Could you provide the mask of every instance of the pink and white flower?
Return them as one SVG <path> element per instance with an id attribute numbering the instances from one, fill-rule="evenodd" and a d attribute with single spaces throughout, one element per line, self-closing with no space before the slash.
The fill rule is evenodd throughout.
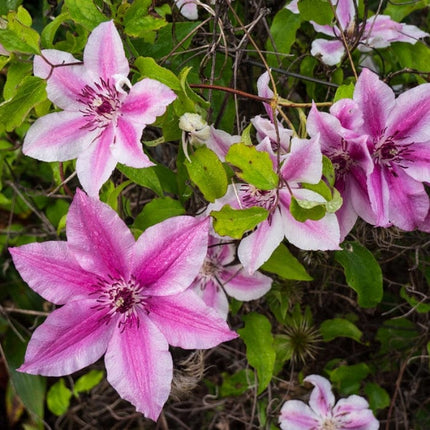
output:
<path id="1" fill-rule="evenodd" d="M 259 272 L 255 272 L 252 276 L 245 272 L 242 265 L 233 263 L 236 258 L 235 245 L 231 243 L 223 243 L 222 240 L 210 235 L 209 240 L 208 252 L 202 267 L 191 288 L 200 296 L 207 305 L 217 310 L 226 320 L 229 308 L 227 295 L 241 301 L 246 301 L 255 300 L 261 297 L 269 291 L 273 280 Z"/>
<path id="2" fill-rule="evenodd" d="M 190 349 L 206 349 L 237 337 L 221 317 L 188 288 L 198 274 L 207 251 L 209 220 L 183 216 L 171 218 L 149 228 L 136 241 L 127 226 L 110 207 L 78 190 L 69 211 L 67 221 L 67 242 L 56 241 L 29 244 L 10 249 L 15 266 L 29 286 L 45 299 L 59 305 L 34 332 L 27 349 L 24 363 L 18 370 L 26 373 L 56 376 L 69 374 L 92 364 L 104 355 L 108 380 L 120 395 L 148 417 L 156 421 L 170 393 L 173 368 L 169 345 Z"/>
<path id="3" fill-rule="evenodd" d="M 335 40 L 317 39 L 313 41 L 311 49 L 311 55 L 320 57 L 323 63 L 331 66 L 339 63 L 345 54 L 345 47 L 342 38 L 342 32 L 348 45 L 354 46 L 356 42 L 356 37 L 360 36 L 357 47 L 360 52 L 367 52 L 374 48 L 384 48 L 389 46 L 393 42 L 403 42 L 414 44 L 420 39 L 430 35 L 415 26 L 396 22 L 389 16 L 383 15 L 375 15 L 367 19 L 363 30 L 363 23 L 356 25 L 356 0 L 330 0 L 332 4 L 336 6 L 336 17 L 339 25 L 321 25 L 311 21 L 311 23 L 317 32 L 336 38 Z M 299 13 L 298 0 L 294 0 L 285 7 L 294 13 Z"/>
<path id="4" fill-rule="evenodd" d="M 64 161 L 77 158 L 76 168 L 79 179 L 86 192 L 92 196 L 97 196 L 102 185 L 109 177 L 118 162 L 137 168 L 147 167 L 153 165 L 142 149 L 141 138 L 142 132 L 146 125 L 154 122 L 157 116 L 162 115 L 176 96 L 168 87 L 153 79 L 143 79 L 132 86 L 128 78 L 129 66 L 120 37 L 112 21 L 98 25 L 90 35 L 83 56 L 83 64 L 66 52 L 51 49 L 42 51 L 42 56 L 36 56 L 34 62 L 34 75 L 47 80 L 47 91 L 49 99 L 64 111 L 52 113 L 38 119 L 30 128 L 24 140 L 23 152 L 27 155 L 43 161 Z"/>
<path id="5" fill-rule="evenodd" d="M 325 378 L 318 375 L 310 375 L 303 380 L 312 384 L 314 388 L 310 396 L 309 405 L 297 400 L 292 400 L 286 401 L 282 407 L 279 422 L 282 430 L 375 430 L 379 429 L 379 424 L 369 407 L 368 403 L 363 397 L 356 395 L 352 395 L 335 403 L 335 398 L 332 391 L 330 382 Z"/>

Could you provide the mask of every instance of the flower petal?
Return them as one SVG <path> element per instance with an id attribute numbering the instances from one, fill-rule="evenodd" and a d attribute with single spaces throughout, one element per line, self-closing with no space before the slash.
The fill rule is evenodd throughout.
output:
<path id="1" fill-rule="evenodd" d="M 97 361 L 105 352 L 111 333 L 111 326 L 106 325 L 103 319 L 107 311 L 98 311 L 93 307 L 98 303 L 93 299 L 72 301 L 51 313 L 44 322 L 34 332 L 28 345 L 24 363 L 18 370 L 23 372 L 48 376 L 57 376 L 68 375 Z"/>
<path id="2" fill-rule="evenodd" d="M 229 304 L 226 295 L 218 283 L 214 280 L 209 280 L 203 284 L 203 282 L 196 283 L 191 287 L 194 293 L 200 297 L 204 302 L 208 306 L 216 310 L 219 315 L 224 319 L 222 320 L 227 320 L 229 308 Z"/>
<path id="3" fill-rule="evenodd" d="M 148 316 L 165 336 L 169 344 L 173 346 L 178 346 L 185 349 L 205 349 L 213 347 L 219 344 L 233 339 L 237 337 L 236 333 L 230 330 L 226 323 L 215 310 L 208 307 L 191 289 L 172 296 L 159 296 L 148 299 L 147 309 L 149 312 Z"/>
<path id="4" fill-rule="evenodd" d="M 377 430 L 379 427 L 379 423 L 374 416 L 372 412 L 369 408 L 368 402 L 363 397 L 355 395 L 352 395 L 347 398 L 339 400 L 333 410 L 333 416 L 342 427 L 340 428 L 355 430 Z"/>
<path id="5" fill-rule="evenodd" d="M 166 220 L 147 229 L 139 238 L 136 244 L 135 253 L 133 261 L 133 274 L 146 289 L 148 295 L 161 296 L 180 292 L 189 287 L 197 275 L 206 257 L 209 225 L 209 218 L 195 218 L 188 216 L 178 216 Z"/>
<path id="6" fill-rule="evenodd" d="M 221 271 L 219 276 L 225 290 L 229 296 L 241 301 L 248 301 L 260 298 L 270 290 L 272 284 L 272 280 L 270 277 L 266 276 L 259 272 L 255 272 L 252 276 L 246 273 L 241 265 L 236 265 L 234 266 L 230 266 Z"/>
<path id="7" fill-rule="evenodd" d="M 129 229 L 112 208 L 96 199 L 89 197 L 78 189 L 69 211 L 67 218 L 66 230 L 70 249 L 79 263 L 84 269 L 101 276 L 111 275 L 115 277 L 121 275 L 127 278 L 129 274 L 129 263 L 135 241 Z"/>
<path id="8" fill-rule="evenodd" d="M 318 428 L 319 420 L 318 416 L 315 414 L 309 406 L 302 402 L 297 400 L 290 400 L 286 401 L 282 407 L 280 416 L 279 420 L 281 429 L 284 430 L 313 430 Z"/>
<path id="9" fill-rule="evenodd" d="M 141 126 L 142 128 L 148 124 L 152 124 L 158 116 L 163 115 L 168 105 L 176 99 L 175 93 L 165 85 L 153 79 L 146 78 L 134 84 L 123 103 L 120 110 L 121 114 L 129 120 Z"/>
<path id="10" fill-rule="evenodd" d="M 121 397 L 131 402 L 137 410 L 152 420 L 156 421 L 170 393 L 173 368 L 171 355 L 168 349 L 167 341 L 157 328 L 148 318 L 145 314 L 140 314 L 139 319 L 139 325 L 126 326 L 123 330 L 116 328 L 108 345 L 105 357 L 105 363 L 107 371 L 107 380 L 114 387 Z"/>
<path id="11" fill-rule="evenodd" d="M 221 161 L 225 162 L 225 156 L 229 150 L 230 146 L 241 141 L 241 136 L 236 135 L 232 135 L 220 129 L 215 129 L 212 125 L 209 128 L 209 137 L 204 142 L 205 145 L 214 152 L 215 152 Z"/>
<path id="12" fill-rule="evenodd" d="M 258 78 L 257 83 L 258 94 L 260 97 L 264 97 L 270 99 L 272 99 L 274 95 L 273 91 L 269 88 L 270 76 L 268 72 L 266 71 Z M 269 118 L 273 123 L 274 120 L 274 114 L 272 109 L 270 103 L 263 103 L 264 107 Z"/>
<path id="13" fill-rule="evenodd" d="M 310 397 L 309 404 L 313 411 L 315 411 L 319 416 L 323 417 L 331 415 L 331 410 L 335 403 L 335 398 L 333 393 L 331 389 L 331 385 L 329 381 L 325 378 L 319 375 L 310 375 L 303 379 L 305 382 L 309 382 L 314 385 L 315 388 L 312 391 Z"/>
<path id="14" fill-rule="evenodd" d="M 283 227 L 285 235 L 289 242 L 301 249 L 306 250 L 334 250 L 339 249 L 340 231 L 337 219 L 335 214 L 329 213 L 319 220 L 307 220 L 304 222 L 297 221 L 289 211 L 291 198 L 289 192 L 285 190 L 280 190 L 279 196 Z M 294 196 L 300 199 L 318 201 L 322 198 L 317 194 L 309 190 L 301 189 L 294 190 Z"/>
<path id="15" fill-rule="evenodd" d="M 354 0 L 338 0 L 336 4 L 336 17 L 339 21 L 340 25 L 344 32 L 350 30 L 350 26 L 355 24 L 354 22 L 356 14 L 356 10 Z M 333 0 L 329 0 L 333 3 Z"/>
<path id="16" fill-rule="evenodd" d="M 81 91 L 90 81 L 86 73 L 86 70 L 83 64 L 69 53 L 53 49 L 42 50 L 43 56 L 35 56 L 33 69 L 34 75 L 47 80 L 47 92 L 49 100 L 62 109 L 69 111 L 75 111 L 82 108 L 82 104 L 78 101 Z M 64 64 L 72 64 L 75 63 L 80 63 L 76 66 L 70 65 L 60 66 Z"/>
<path id="17" fill-rule="evenodd" d="M 414 179 L 421 182 L 430 182 L 430 141 L 425 143 L 415 143 L 409 148 L 412 153 L 411 159 L 406 159 L 402 160 L 402 163 L 405 167 L 405 173 Z M 399 146 L 400 150 L 401 148 L 400 144 Z"/>
<path id="18" fill-rule="evenodd" d="M 81 112 L 64 112 L 51 113 L 40 118 L 30 127 L 25 137 L 23 147 L 23 151 L 25 155 L 44 161 L 65 161 L 76 158 L 81 152 L 88 148 L 93 140 L 97 135 L 97 131 L 90 131 L 86 128 L 87 122 Z"/>
<path id="19" fill-rule="evenodd" d="M 311 49 L 311 55 L 321 58 L 321 61 L 327 65 L 332 66 L 338 64 L 341 60 L 345 53 L 344 44 L 339 40 L 333 40 L 317 39 L 312 42 Z"/>
<path id="20" fill-rule="evenodd" d="M 284 238 L 281 215 L 279 210 L 275 210 L 272 215 L 270 221 L 266 220 L 262 222 L 257 226 L 256 230 L 241 240 L 238 249 L 238 256 L 241 263 L 249 274 L 253 274 L 264 262 L 268 260 L 274 251 Z"/>
<path id="21" fill-rule="evenodd" d="M 108 21 L 100 24 L 93 30 L 88 39 L 83 56 L 86 69 L 92 72 L 97 79 L 100 77 L 106 81 L 111 80 L 116 75 L 121 75 L 126 78 L 129 73 L 129 64 L 124 52 L 123 44 L 113 21 Z"/>
<path id="22" fill-rule="evenodd" d="M 80 154 L 76 163 L 76 169 L 78 177 L 83 188 L 90 196 L 94 197 L 98 196 L 99 191 L 101 187 L 109 178 L 118 161 L 113 156 L 111 150 L 111 146 L 114 140 L 114 132 L 113 125 L 107 126 L 85 151 Z"/>
<path id="23" fill-rule="evenodd" d="M 115 132 L 115 141 L 110 147 L 113 157 L 119 162 L 128 166 L 136 168 L 142 168 L 152 166 L 154 165 L 143 151 L 141 142 L 142 126 L 134 124 L 122 117 L 119 117 L 117 121 L 117 126 Z"/>
<path id="24" fill-rule="evenodd" d="M 394 93 L 390 87 L 379 79 L 377 75 L 368 69 L 363 69 L 357 81 L 354 92 L 354 99 L 357 103 L 362 113 L 363 118 L 362 133 L 370 135 L 373 138 L 379 138 L 386 128 L 387 119 L 395 104 L 395 97 Z"/>
<path id="25" fill-rule="evenodd" d="M 197 4 L 192 0 L 175 0 L 176 5 L 184 17 L 191 20 L 195 20 L 198 19 L 198 15 Z"/>
<path id="26" fill-rule="evenodd" d="M 8 248 L 11 254 L 16 268 L 19 272 L 21 276 L 28 285 L 45 299 L 56 304 L 63 304 L 67 301 L 83 294 L 88 294 L 91 290 L 91 286 L 95 284 L 96 280 L 94 276 L 81 268 L 70 251 L 66 242 L 54 241 L 28 244 L 13 248 Z"/>

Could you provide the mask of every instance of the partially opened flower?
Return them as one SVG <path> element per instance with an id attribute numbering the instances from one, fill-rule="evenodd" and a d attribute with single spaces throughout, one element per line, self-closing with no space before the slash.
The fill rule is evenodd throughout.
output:
<path id="1" fill-rule="evenodd" d="M 118 162 L 137 168 L 149 167 L 153 164 L 143 151 L 141 141 L 142 130 L 165 112 L 166 108 L 177 96 L 168 87 L 153 79 L 143 79 L 132 86 L 128 78 L 129 66 L 120 37 L 112 21 L 102 23 L 92 31 L 85 48 L 82 64 L 69 53 L 57 50 L 43 50 L 41 56 L 36 56 L 34 62 L 34 74 L 47 80 L 47 91 L 49 99 L 64 111 L 49 114 L 38 119 L 30 128 L 24 140 L 23 152 L 27 155 L 43 161 L 64 161 L 77 158 L 76 168 L 79 179 L 86 192 L 92 196 L 97 196 L 101 186 L 109 177 Z"/>
<path id="2" fill-rule="evenodd" d="M 191 349 L 206 349 L 237 337 L 221 317 L 188 288 L 198 273 L 206 254 L 209 220 L 183 216 L 171 218 L 149 228 L 136 241 L 127 226 L 110 207 L 78 190 L 69 211 L 67 221 L 67 242 L 56 241 L 30 244 L 10 249 L 16 268 L 29 286 L 47 300 L 63 306 L 53 311 L 35 331 L 28 345 L 24 364 L 18 369 L 26 373 L 56 376 L 69 374 L 93 363 L 104 354 L 108 380 L 121 396 L 150 418 L 156 420 L 169 395 L 172 377 L 172 360 L 168 345 Z"/>
<path id="3" fill-rule="evenodd" d="M 208 253 L 198 275 L 192 285 L 193 290 L 201 297 L 207 305 L 215 309 L 226 319 L 227 317 L 229 306 L 226 294 L 240 301 L 248 301 L 257 299 L 261 297 L 271 289 L 272 279 L 258 272 L 251 275 L 246 272 L 241 264 L 235 264 L 235 246 L 231 243 L 223 243 L 222 240 L 211 235 L 209 239 Z"/>
<path id="4" fill-rule="evenodd" d="M 369 407 L 368 403 L 363 397 L 356 395 L 352 395 L 335 403 L 335 398 L 331 389 L 330 382 L 325 378 L 318 375 L 310 375 L 303 380 L 312 384 L 314 388 L 310 396 L 309 405 L 297 400 L 290 400 L 285 402 L 281 410 L 279 421 L 282 430 L 378 430 L 379 424 Z"/>
<path id="5" fill-rule="evenodd" d="M 375 15 L 367 19 L 365 26 L 362 22 L 356 25 L 356 13 L 357 9 L 356 0 L 329 0 L 336 8 L 336 16 L 338 25 L 321 25 L 311 21 L 311 23 L 316 31 L 336 39 L 335 40 L 317 39 L 312 42 L 311 53 L 314 56 L 319 56 L 324 63 L 331 66 L 339 63 L 345 54 L 344 38 L 349 47 L 357 45 L 358 50 L 366 52 L 374 48 L 384 48 L 389 46 L 393 42 L 403 42 L 415 44 L 419 39 L 430 35 L 415 26 L 396 22 L 390 16 L 382 15 Z M 285 7 L 294 13 L 299 13 L 298 0 L 294 0 Z"/>

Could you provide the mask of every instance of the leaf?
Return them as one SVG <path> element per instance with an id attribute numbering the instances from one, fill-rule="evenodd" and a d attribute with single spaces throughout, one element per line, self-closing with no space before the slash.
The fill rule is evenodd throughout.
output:
<path id="1" fill-rule="evenodd" d="M 381 269 L 373 254 L 357 242 L 344 242 L 341 246 L 344 250 L 335 252 L 335 260 L 343 266 L 347 283 L 358 295 L 358 304 L 362 307 L 368 308 L 376 306 L 382 300 L 383 292 L 383 282 Z"/>
<path id="2" fill-rule="evenodd" d="M 10 382 L 16 394 L 21 400 L 25 407 L 43 430 L 44 405 L 46 386 L 46 378 L 38 375 L 32 375 L 20 372 L 16 370 L 23 362 L 26 348 L 26 344 L 16 337 L 12 330 L 8 330 L 5 336 L 3 344 L 3 348 L 10 376 Z"/>
<path id="3" fill-rule="evenodd" d="M 16 93 L 17 88 L 24 78 L 32 74 L 32 68 L 33 68 L 31 63 L 15 62 L 10 62 L 7 72 L 7 78 L 3 88 L 3 96 L 5 100 L 11 99 Z"/>
<path id="4" fill-rule="evenodd" d="M 5 126 L 7 131 L 11 131 L 20 125 L 34 106 L 42 101 L 46 98 L 46 81 L 34 76 L 26 76 L 23 80 L 14 97 L 0 104 L 0 122 Z"/>
<path id="5" fill-rule="evenodd" d="M 214 152 L 203 145 L 190 155 L 190 161 L 186 160 L 184 164 L 193 183 L 199 188 L 206 200 L 213 202 L 218 198 L 222 197 L 226 193 L 228 184 L 227 175 L 222 163 Z"/>
<path id="6" fill-rule="evenodd" d="M 134 64 L 138 69 L 142 76 L 158 80 L 160 82 L 166 85 L 173 90 L 177 91 L 181 91 L 181 84 L 178 78 L 174 73 L 167 69 L 158 65 L 153 58 L 149 57 L 138 57 Z"/>
<path id="7" fill-rule="evenodd" d="M 73 394 L 76 395 L 81 392 L 88 392 L 93 388 L 100 383 L 104 376 L 104 372 L 100 370 L 91 370 L 86 374 L 80 377 L 76 382 L 73 389 Z"/>
<path id="8" fill-rule="evenodd" d="M 169 197 L 165 197 L 163 198 L 156 198 L 147 204 L 136 218 L 134 222 L 133 227 L 143 231 L 149 227 L 171 217 L 185 214 L 185 210 L 180 202 Z"/>
<path id="9" fill-rule="evenodd" d="M 395 318 L 384 321 L 377 331 L 375 338 L 381 345 L 379 350 L 379 354 L 389 354 L 393 351 L 398 352 L 403 351 L 405 355 L 411 347 L 415 345 L 419 336 L 416 324 L 405 318 Z"/>
<path id="10" fill-rule="evenodd" d="M 264 263 L 261 269 L 279 276 L 284 279 L 294 280 L 309 281 L 313 279 L 306 271 L 302 264 L 295 258 L 284 244 L 280 244 L 272 254 L 268 261 Z"/>
<path id="11" fill-rule="evenodd" d="M 58 29 L 66 20 L 70 19 L 70 13 L 66 12 L 57 16 L 57 17 L 44 27 L 41 34 L 41 41 L 42 45 L 46 48 L 54 48 L 54 40 L 56 33 Z"/>
<path id="12" fill-rule="evenodd" d="M 323 321 L 319 329 L 322 335 L 324 341 L 328 342 L 338 337 L 347 337 L 361 343 L 362 331 L 357 328 L 355 324 L 350 321 L 346 319 L 340 318 L 336 318 Z"/>
<path id="13" fill-rule="evenodd" d="M 330 24 L 334 17 L 333 12 L 328 0 L 299 0 L 298 5 L 301 17 L 303 21 L 314 21 L 322 25 L 326 24 Z"/>
<path id="14" fill-rule="evenodd" d="M 268 153 L 259 151 L 253 146 L 248 146 L 242 143 L 238 143 L 232 145 L 225 157 L 226 161 L 241 170 L 241 171 L 236 174 L 245 181 L 253 185 L 261 190 L 270 190 L 276 188 L 279 180 L 278 176 L 273 169 L 273 164 Z"/>
<path id="15" fill-rule="evenodd" d="M 335 102 L 341 99 L 347 99 L 345 98 L 352 99 L 355 86 L 354 88 L 354 83 L 350 82 L 349 84 L 340 85 L 337 89 L 334 98 L 333 102 Z"/>
<path id="16" fill-rule="evenodd" d="M 237 331 L 245 343 L 248 363 L 256 369 L 258 378 L 258 389 L 257 394 L 260 394 L 268 385 L 272 377 L 276 356 L 276 354 L 273 343 L 274 343 L 273 336 L 271 332 L 271 325 L 269 321 L 264 315 L 253 312 L 243 316 L 245 327 Z"/>
<path id="17" fill-rule="evenodd" d="M 97 7 L 92 0 L 65 0 L 65 5 L 70 14 L 70 17 L 76 22 L 80 24 L 89 31 L 93 30 L 96 26 L 105 21 L 107 21 L 106 17 Z"/>
<path id="18" fill-rule="evenodd" d="M 367 364 L 363 363 L 359 363 L 354 365 L 342 365 L 331 371 L 329 371 L 330 376 L 330 380 L 337 386 L 342 395 L 348 395 L 358 393 L 360 387 L 361 381 L 365 378 L 370 374 L 370 370 Z"/>
<path id="19" fill-rule="evenodd" d="M 430 48 L 423 43 L 417 43 L 414 45 L 399 42 L 397 43 L 393 43 L 390 49 L 397 57 L 397 59 L 401 67 L 417 69 L 418 70 L 427 71 L 429 70 L 430 56 Z"/>
<path id="20" fill-rule="evenodd" d="M 428 299 L 429 298 L 425 297 L 421 300 L 417 300 L 415 297 L 407 295 L 406 288 L 402 285 L 400 292 L 400 296 L 407 301 L 409 305 L 413 307 L 418 313 L 426 313 L 430 311 L 430 303 L 425 303 Z"/>
<path id="21" fill-rule="evenodd" d="M 163 189 L 158 176 L 154 167 L 154 166 L 149 167 L 141 169 L 134 168 L 120 164 L 118 164 L 117 169 L 135 183 L 139 185 L 150 189 L 157 193 L 159 196 L 163 196 Z"/>
<path id="22" fill-rule="evenodd" d="M 369 407 L 375 412 L 381 409 L 387 408 L 390 404 L 390 397 L 385 389 L 379 385 L 375 383 L 367 383 L 364 388 L 364 391 L 369 402 Z"/>
<path id="23" fill-rule="evenodd" d="M 214 222 L 213 226 L 215 231 L 222 236 L 228 236 L 232 238 L 238 239 L 242 238 L 243 234 L 247 231 L 251 230 L 268 217 L 268 212 L 266 209 L 259 207 L 253 207 L 245 209 L 232 209 L 230 205 L 226 205 L 219 211 L 213 211 L 209 214 L 214 218 Z"/>
<path id="24" fill-rule="evenodd" d="M 62 415 L 66 413 L 68 409 L 70 404 L 70 399 L 73 393 L 66 386 L 63 378 L 60 378 L 55 384 L 51 386 L 47 394 L 47 405 L 49 410 L 53 413 L 58 416 Z"/>
<path id="25" fill-rule="evenodd" d="M 221 374 L 223 380 L 222 384 L 220 388 L 220 397 L 222 398 L 232 396 L 239 396 L 245 392 L 250 386 L 254 384 L 254 372 L 250 369 L 241 369 L 237 372 L 235 374 L 231 375 L 225 372 Z"/>
<path id="26" fill-rule="evenodd" d="M 429 0 L 418 0 L 411 2 L 406 2 L 402 0 L 392 0 L 389 2 L 387 2 L 387 6 L 383 13 L 391 16 L 394 20 L 398 22 L 402 21 L 405 17 L 414 11 L 420 9 L 422 9 L 430 5 Z"/>
<path id="27" fill-rule="evenodd" d="M 305 200 L 297 199 L 292 195 L 290 206 L 290 212 L 296 220 L 300 222 L 304 222 L 310 219 L 313 220 L 319 220 L 323 218 L 326 213 L 325 202 L 321 203 L 321 202 Z"/>

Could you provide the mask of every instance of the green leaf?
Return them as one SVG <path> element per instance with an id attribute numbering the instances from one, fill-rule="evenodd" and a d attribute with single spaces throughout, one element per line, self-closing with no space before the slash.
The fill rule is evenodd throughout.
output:
<path id="1" fill-rule="evenodd" d="M 378 410 L 384 409 L 390 405 L 390 397 L 385 389 L 379 385 L 375 383 L 367 383 L 364 388 L 364 391 L 368 399 L 370 408 L 375 412 Z"/>
<path id="2" fill-rule="evenodd" d="M 70 404 L 70 400 L 72 393 L 66 386 L 63 378 L 61 378 L 53 385 L 52 385 L 47 394 L 47 405 L 49 410 L 53 413 L 58 416 L 62 415 L 66 413 L 68 409 Z"/>
<path id="3" fill-rule="evenodd" d="M 314 220 L 320 220 L 325 216 L 326 212 L 325 203 L 314 201 L 297 199 L 293 196 L 291 196 L 290 211 L 296 220 L 300 222 L 304 222 L 309 219 Z"/>
<path id="4" fill-rule="evenodd" d="M 393 351 L 399 352 L 403 351 L 406 355 L 411 347 L 412 348 L 416 343 L 419 336 L 416 324 L 405 318 L 395 318 L 384 321 L 376 333 L 375 339 L 381 343 L 379 354 L 389 354 Z"/>
<path id="5" fill-rule="evenodd" d="M 333 318 L 335 319 L 324 320 L 320 326 L 320 331 L 322 335 L 324 341 L 328 342 L 338 337 L 347 337 L 361 343 L 362 331 L 356 327 L 357 326 L 350 321 L 342 318 Z"/>
<path id="6" fill-rule="evenodd" d="M 363 363 L 359 363 L 354 365 L 342 365 L 333 370 L 328 372 L 330 376 L 330 380 L 335 384 L 342 395 L 357 394 L 360 388 L 361 381 L 365 378 L 370 374 L 370 370 L 367 364 Z"/>
<path id="7" fill-rule="evenodd" d="M 376 306 L 382 300 L 383 292 L 383 282 L 381 269 L 373 254 L 357 242 L 344 242 L 341 246 L 344 250 L 335 252 L 335 259 L 344 269 L 347 284 L 358 294 L 358 304 L 362 307 L 368 308 Z"/>
<path id="8" fill-rule="evenodd" d="M 330 24 L 334 17 L 333 12 L 328 0 L 299 0 L 298 5 L 301 17 L 303 21 L 314 21 L 322 25 L 326 24 Z"/>
<path id="9" fill-rule="evenodd" d="M 430 48 L 423 43 L 416 43 L 415 45 L 399 42 L 396 43 L 393 43 L 390 49 L 397 57 L 397 59 L 401 67 L 407 68 L 411 68 L 419 70 L 426 71 L 429 69 L 430 57 Z"/>
<path id="10" fill-rule="evenodd" d="M 273 374 L 276 375 L 283 369 L 285 362 L 291 359 L 294 353 L 293 348 L 291 344 L 291 338 L 286 335 L 279 334 L 274 336 L 274 346 L 276 353 L 276 357 Z"/>
<path id="11" fill-rule="evenodd" d="M 225 158 L 227 162 L 240 169 L 241 171 L 237 173 L 238 176 L 247 182 L 262 190 L 271 190 L 277 187 L 279 179 L 277 174 L 273 171 L 273 163 L 268 153 L 259 151 L 253 146 L 248 146 L 242 143 L 238 143 L 231 146 Z"/>
<path id="12" fill-rule="evenodd" d="M 40 48 L 39 44 L 40 38 L 39 33 L 30 27 L 31 23 L 27 18 L 28 12 L 20 6 L 17 12 L 11 11 L 7 17 L 8 21 L 7 28 L 3 29 L 0 29 L 0 42 L 7 51 L 29 54 L 36 54 L 40 53 Z"/>
<path id="13" fill-rule="evenodd" d="M 336 177 L 335 172 L 333 165 L 331 161 L 327 156 L 323 155 L 322 158 L 322 174 L 324 178 L 326 178 L 331 188 L 332 186 L 333 188 L 335 181 Z"/>
<path id="14" fill-rule="evenodd" d="M 99 10 L 92 0 L 65 0 L 65 5 L 70 14 L 70 17 L 76 22 L 80 24 L 85 28 L 90 31 L 94 29 L 98 25 L 103 22 L 107 20 L 106 16 Z"/>
<path id="15" fill-rule="evenodd" d="M 26 76 L 23 80 L 14 97 L 0 104 L 0 122 L 5 126 L 7 131 L 11 131 L 20 125 L 34 106 L 42 101 L 46 98 L 46 93 L 45 89 L 46 85 L 46 81 L 34 76 Z"/>
<path id="16" fill-rule="evenodd" d="M 150 167 L 139 169 L 134 168 L 120 164 L 118 164 L 117 169 L 135 183 L 139 185 L 150 189 L 157 193 L 159 196 L 163 196 L 163 189 L 156 171 L 153 165 Z"/>
<path id="17" fill-rule="evenodd" d="M 16 394 L 21 400 L 36 422 L 40 423 L 43 429 L 42 422 L 44 415 L 44 406 L 46 387 L 46 378 L 38 375 L 33 375 L 16 371 L 16 369 L 23 363 L 26 348 L 26 344 L 16 337 L 12 330 L 8 330 L 3 341 L 3 348 L 9 372 L 10 380 L 12 386 Z"/>
<path id="18" fill-rule="evenodd" d="M 43 47 L 52 49 L 54 46 L 54 40 L 56 33 L 58 29 L 66 20 L 70 19 L 70 13 L 66 12 L 57 16 L 57 17 L 44 27 L 41 34 L 41 42 Z"/>
<path id="19" fill-rule="evenodd" d="M 202 146 L 189 156 L 191 161 L 187 160 L 184 163 L 192 182 L 200 189 L 206 200 L 213 202 L 218 198 L 222 197 L 226 193 L 228 184 L 227 175 L 222 163 L 214 152 L 204 146 Z"/>
<path id="20" fill-rule="evenodd" d="M 181 91 L 181 84 L 178 77 L 174 73 L 167 69 L 158 65 L 153 58 L 149 57 L 138 57 L 134 64 L 138 69 L 142 76 L 158 80 L 160 82 L 166 85 L 170 88 L 176 91 Z"/>
<path id="21" fill-rule="evenodd" d="M 271 330 L 271 325 L 269 321 L 264 315 L 253 312 L 243 316 L 245 327 L 237 331 L 245 343 L 248 363 L 256 369 L 258 378 L 258 389 L 257 393 L 260 394 L 268 385 L 272 377 L 276 356 L 273 337 Z"/>
<path id="22" fill-rule="evenodd" d="M 351 99 L 353 98 L 354 88 L 355 88 L 354 83 L 351 82 L 351 83 L 339 86 L 336 91 L 333 102 L 335 102 L 341 99 L 345 99 L 347 98 Z"/>
<path id="23" fill-rule="evenodd" d="M 246 392 L 248 388 L 254 384 L 254 373 L 251 369 L 247 368 L 248 369 L 241 369 L 237 372 L 235 374 L 231 375 L 225 372 L 221 374 L 223 380 L 222 384 L 220 388 L 220 397 L 222 398 L 232 396 L 239 396 Z"/>
<path id="24" fill-rule="evenodd" d="M 279 276 L 284 279 L 294 280 L 309 281 L 313 279 L 306 271 L 302 264 L 294 257 L 286 246 L 281 243 L 275 250 L 267 261 L 263 265 L 261 269 Z"/>
<path id="25" fill-rule="evenodd" d="M 88 392 L 93 388 L 100 383 L 104 376 L 104 372 L 100 370 L 91 370 L 86 374 L 80 377 L 76 382 L 73 389 L 73 394 L 76 395 L 81 392 Z"/>
<path id="26" fill-rule="evenodd" d="M 9 66 L 7 72 L 7 79 L 3 89 L 3 96 L 5 100 L 11 99 L 16 93 L 17 88 L 24 78 L 32 74 L 32 70 L 33 68 L 31 63 L 16 62 L 12 62 Z"/>
<path id="27" fill-rule="evenodd" d="M 418 313 L 425 313 L 430 312 L 430 304 L 428 303 L 423 303 L 428 300 L 425 296 L 422 300 L 418 300 L 414 297 L 407 294 L 406 289 L 403 285 L 400 291 L 400 296 L 407 301 L 409 305 L 413 307 Z"/>
<path id="28" fill-rule="evenodd" d="M 212 211 L 210 215 L 214 218 L 214 229 L 220 236 L 228 236 L 236 239 L 240 239 L 246 231 L 252 230 L 254 228 L 268 217 L 268 212 L 266 209 L 259 207 L 253 207 L 245 209 L 232 209 L 230 205 L 226 205 L 219 211 Z"/>
<path id="29" fill-rule="evenodd" d="M 149 227 L 171 217 L 185 214 L 185 210 L 180 202 L 169 197 L 162 198 L 156 198 L 152 200 L 147 204 L 136 218 L 133 227 L 134 227 L 143 231 Z"/>
<path id="30" fill-rule="evenodd" d="M 422 9 L 430 5 L 430 0 L 416 0 L 412 2 L 406 2 L 402 0 L 392 0 L 389 2 L 387 2 L 387 6 L 383 13 L 392 17 L 395 21 L 399 22 L 403 20 L 409 14 L 416 10 Z"/>

